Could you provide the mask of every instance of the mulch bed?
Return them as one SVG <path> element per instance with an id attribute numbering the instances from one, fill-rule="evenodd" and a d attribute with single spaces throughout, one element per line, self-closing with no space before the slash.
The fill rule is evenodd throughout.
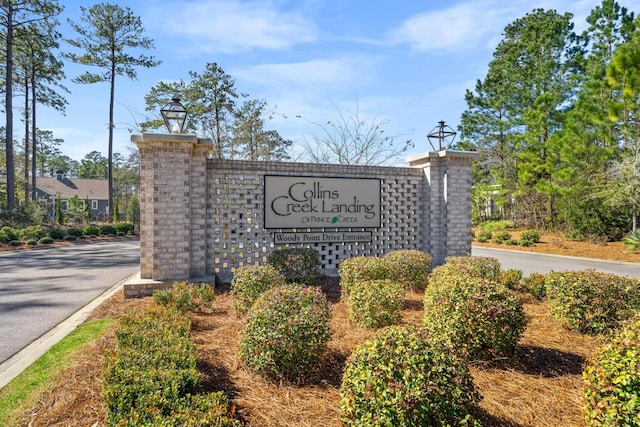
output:
<path id="1" fill-rule="evenodd" d="M 308 377 L 304 384 L 272 384 L 243 369 L 236 356 L 239 334 L 244 321 L 234 313 L 228 292 L 222 288 L 210 313 L 192 315 L 192 338 L 198 349 L 198 364 L 207 391 L 223 390 L 229 398 L 234 416 L 249 426 L 339 426 L 339 389 L 345 362 L 355 345 L 369 338 L 374 332 L 351 325 L 348 321 L 346 304 L 340 300 L 338 280 L 330 279 L 322 286 L 333 305 L 332 336 L 329 349 L 318 370 Z M 475 383 L 483 397 L 481 404 L 485 426 L 583 426 L 581 406 L 581 371 L 586 360 L 598 345 L 597 339 L 567 331 L 560 322 L 549 317 L 547 304 L 525 294 L 520 294 L 529 322 L 513 360 L 503 361 L 500 366 L 478 365 L 470 367 Z M 54 387 L 42 395 L 39 403 L 25 414 L 24 426 L 104 426 L 105 422 L 101 396 L 101 372 L 104 350 L 114 345 L 114 334 L 109 333 L 87 347 L 78 363 L 62 375 Z M 151 298 L 126 299 L 119 293 L 96 309 L 91 318 L 109 316 L 118 317 L 128 309 L 140 309 L 153 303 Z M 420 324 L 422 320 L 422 294 L 408 292 L 402 319 L 406 324 Z"/>

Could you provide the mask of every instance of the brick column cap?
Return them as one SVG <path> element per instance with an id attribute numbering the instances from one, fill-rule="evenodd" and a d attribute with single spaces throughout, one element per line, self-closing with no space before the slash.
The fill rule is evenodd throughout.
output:
<path id="1" fill-rule="evenodd" d="M 440 150 L 442 151 L 432 151 L 415 155 L 407 158 L 406 161 L 410 166 L 415 167 L 420 167 L 428 163 L 433 159 L 449 157 L 466 158 L 472 161 L 479 157 L 479 153 L 475 151 Z"/>
<path id="2" fill-rule="evenodd" d="M 135 143 L 156 141 L 159 142 L 189 142 L 199 144 L 212 144 L 212 140 L 209 138 L 199 138 L 195 135 L 189 134 L 168 134 L 150 133 L 146 132 L 141 135 L 139 134 L 135 134 L 131 135 L 131 141 Z"/>

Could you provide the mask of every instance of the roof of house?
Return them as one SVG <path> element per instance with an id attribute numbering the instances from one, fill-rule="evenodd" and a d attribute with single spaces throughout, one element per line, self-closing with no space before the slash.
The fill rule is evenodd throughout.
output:
<path id="1" fill-rule="evenodd" d="M 54 197 L 59 194 L 62 199 L 69 199 L 77 195 L 82 199 L 97 200 L 108 200 L 108 180 L 92 179 L 68 178 L 65 177 L 60 179 L 55 177 L 38 177 L 36 180 L 36 188 Z"/>

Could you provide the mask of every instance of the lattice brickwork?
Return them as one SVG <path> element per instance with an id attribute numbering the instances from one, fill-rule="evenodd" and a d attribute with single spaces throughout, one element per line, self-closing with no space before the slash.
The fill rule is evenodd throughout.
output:
<path id="1" fill-rule="evenodd" d="M 227 280 L 235 268 L 245 265 L 265 263 L 270 252 L 278 247 L 274 242 L 273 230 L 263 230 L 263 212 L 264 174 L 358 177 L 381 178 L 381 209 L 382 227 L 371 229 L 353 228 L 345 231 L 372 231 L 372 241 L 364 243 L 324 243 L 306 244 L 319 251 L 324 274 L 336 274 L 339 263 L 344 259 L 356 255 L 379 256 L 396 249 L 425 249 L 427 244 L 424 229 L 425 216 L 422 212 L 424 201 L 422 196 L 423 174 L 420 169 L 404 168 L 341 166 L 316 165 L 292 163 L 226 161 L 209 161 L 207 168 L 207 224 L 206 228 L 207 270 L 209 274 L 215 273 Z M 334 227 L 313 231 L 337 231 Z M 282 229 L 277 232 L 297 231 L 292 229 Z"/>

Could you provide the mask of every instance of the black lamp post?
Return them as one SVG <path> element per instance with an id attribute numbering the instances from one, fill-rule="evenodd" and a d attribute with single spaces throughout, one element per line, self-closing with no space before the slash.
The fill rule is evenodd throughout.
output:
<path id="1" fill-rule="evenodd" d="M 436 149 L 431 141 L 433 138 L 438 140 L 439 151 L 449 147 L 453 142 L 457 133 L 445 123 L 442 119 L 438 124 L 427 136 L 431 145 L 434 150 Z M 445 146 L 445 138 L 452 137 L 451 141 Z"/>
<path id="2" fill-rule="evenodd" d="M 179 134 L 183 133 L 184 128 L 188 114 L 186 108 L 180 103 L 180 99 L 178 97 L 174 97 L 170 104 L 160 110 L 162 116 L 165 124 L 169 132 Z"/>

